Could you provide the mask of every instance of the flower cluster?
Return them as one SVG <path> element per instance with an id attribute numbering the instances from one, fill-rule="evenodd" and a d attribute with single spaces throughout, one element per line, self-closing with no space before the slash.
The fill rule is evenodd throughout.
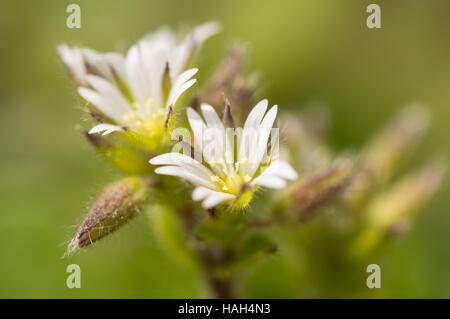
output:
<path id="1" fill-rule="evenodd" d="M 68 247 L 68 254 L 94 243 L 127 223 L 141 211 L 147 210 L 156 239 L 173 259 L 202 273 L 216 297 L 234 297 L 235 287 L 234 274 L 242 268 L 276 251 L 278 245 L 286 244 L 286 251 L 296 251 L 285 269 L 302 269 L 303 282 L 315 278 L 307 284 L 326 297 L 335 296 L 329 280 L 317 280 L 318 277 L 329 278 L 329 274 L 323 272 L 331 264 L 346 277 L 338 282 L 349 282 L 349 287 L 361 287 L 359 275 L 363 268 L 350 272 L 345 268 L 365 266 L 388 238 L 403 231 L 417 209 L 439 189 L 446 167 L 435 161 L 399 180 L 391 180 L 392 173 L 403 154 L 418 140 L 428 124 L 428 113 L 418 106 L 405 108 L 399 116 L 357 154 L 336 154 L 326 146 L 322 137 L 326 121 L 323 111 L 281 116 L 281 131 L 276 126 L 278 105 L 270 107 L 267 99 L 254 100 L 257 81 L 242 68 L 244 49 L 236 46 L 225 60 L 208 79 L 192 88 L 196 81 L 195 53 L 204 41 L 219 31 L 218 23 L 210 22 L 194 28 L 178 42 L 176 34 L 167 28 L 160 29 L 129 48 L 126 53 L 102 53 L 86 48 L 59 46 L 58 52 L 77 89 L 85 110 L 90 114 L 90 125 L 84 132 L 88 139 L 105 158 L 127 175 L 104 189 L 92 206 Z M 264 227 L 277 226 L 284 234 L 273 239 L 274 232 L 265 232 Z M 319 215 L 313 227 L 296 227 Z M 261 188 L 270 189 L 259 196 L 254 196 Z M 300 278 L 299 272 L 288 278 Z"/>
<path id="2" fill-rule="evenodd" d="M 101 53 L 85 48 L 70 48 L 65 44 L 58 46 L 58 52 L 77 85 L 79 95 L 106 119 L 89 130 L 89 134 L 101 133 L 107 135 L 113 132 L 124 132 L 150 140 L 157 141 L 153 145 L 166 142 L 164 134 L 167 130 L 167 137 L 177 127 L 169 126 L 179 97 L 197 81 L 192 77 L 198 72 L 197 68 L 186 69 L 193 54 L 193 50 L 219 29 L 217 23 L 210 22 L 196 28 L 187 35 L 181 43 L 177 43 L 174 33 L 164 28 L 145 38 L 129 49 L 125 55 L 117 53 Z M 200 107 L 204 119 L 192 108 L 187 108 L 187 118 L 194 137 L 194 150 L 206 158 L 200 160 L 192 159 L 187 155 L 175 152 L 158 155 L 149 161 L 154 165 L 164 165 L 154 170 L 157 174 L 178 176 L 196 186 L 191 196 L 195 200 L 202 200 L 205 208 L 212 208 L 225 201 L 238 207 L 246 207 L 251 200 L 254 192 L 259 186 L 277 189 L 286 187 L 286 180 L 293 180 L 297 178 L 295 170 L 286 162 L 278 158 L 278 135 L 274 134 L 269 144 L 269 138 L 278 110 L 277 106 L 273 106 L 267 113 L 268 101 L 263 99 L 250 112 L 243 128 L 231 127 L 232 131 L 227 130 L 212 106 L 202 102 Z M 215 147 L 214 155 L 208 154 L 208 148 L 204 142 L 207 137 Z M 227 105 L 226 113 L 232 124 L 236 125 L 230 106 Z M 238 131 L 240 135 L 235 147 L 233 138 Z"/>

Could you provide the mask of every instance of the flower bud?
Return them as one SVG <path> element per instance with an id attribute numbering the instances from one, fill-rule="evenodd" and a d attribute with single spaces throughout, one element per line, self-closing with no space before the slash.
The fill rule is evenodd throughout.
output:
<path id="1" fill-rule="evenodd" d="M 230 50 L 228 55 L 220 66 L 214 72 L 209 82 L 204 90 L 200 99 L 205 102 L 212 105 L 221 105 L 224 100 L 224 96 L 228 99 L 233 109 L 233 112 L 239 120 L 248 112 L 248 108 L 252 103 L 258 79 L 256 75 L 248 76 L 244 74 L 245 56 L 245 48 L 241 45 L 234 45 Z"/>
<path id="2" fill-rule="evenodd" d="M 89 245 L 111 233 L 125 224 L 136 215 L 140 210 L 148 196 L 148 187 L 153 183 L 149 178 L 127 177 L 107 187 L 95 202 L 79 227 L 77 233 L 68 246 L 68 254 L 78 250 L 81 248 Z"/>
<path id="3" fill-rule="evenodd" d="M 411 218 L 439 188 L 445 173 L 445 169 L 443 165 L 439 164 L 429 164 L 418 172 L 410 176 L 395 184 L 385 192 L 379 195 L 369 204 L 367 212 L 365 228 L 363 230 L 355 241 L 353 252 L 358 255 L 366 254 L 376 248 L 385 239 L 403 231 L 408 227 Z"/>
<path id="4" fill-rule="evenodd" d="M 362 152 L 361 157 L 361 164 L 366 171 L 370 174 L 374 182 L 379 182 L 386 178 L 397 163 L 405 151 L 416 143 L 423 134 L 428 125 L 429 119 L 429 113 L 422 107 L 414 105 L 403 109 L 390 125 L 389 125 L 376 136 Z"/>
<path id="5" fill-rule="evenodd" d="M 324 172 L 314 175 L 304 180 L 301 180 L 291 186 L 287 192 L 291 200 L 291 207 L 298 217 L 303 220 L 311 216 L 312 213 L 320 206 L 336 198 L 349 184 L 352 176 L 353 168 L 353 162 L 349 159 L 343 159 Z"/>
<path id="6" fill-rule="evenodd" d="M 358 172 L 356 173 L 351 185 L 347 191 L 346 196 L 350 205 L 356 210 L 360 210 L 365 204 L 370 194 L 374 192 L 378 186 L 386 182 L 392 174 L 395 167 L 404 155 L 405 151 L 412 147 L 420 139 L 428 125 L 429 115 L 425 109 L 414 104 L 413 106 L 405 107 L 391 123 L 373 138 L 371 142 L 363 149 L 359 157 L 358 164 Z"/>
<path id="7" fill-rule="evenodd" d="M 369 204 L 368 211 L 368 222 L 371 227 L 388 230 L 388 228 L 393 227 L 399 222 L 406 218 L 407 219 L 416 211 L 436 192 L 440 185 L 444 175 L 445 170 L 443 166 L 439 164 L 429 164 L 418 172 L 406 178 L 395 184 L 384 193 L 378 196 Z"/>

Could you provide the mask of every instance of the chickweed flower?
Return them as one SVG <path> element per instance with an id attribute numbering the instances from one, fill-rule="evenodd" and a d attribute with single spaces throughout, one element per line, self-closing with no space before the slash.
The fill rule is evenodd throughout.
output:
<path id="1" fill-rule="evenodd" d="M 287 180 L 297 179 L 297 173 L 288 163 L 279 159 L 278 152 L 277 129 L 272 129 L 277 113 L 277 106 L 273 106 L 267 113 L 268 101 L 263 99 L 252 110 L 248 116 L 243 128 L 236 128 L 229 104 L 225 110 L 225 117 L 232 127 L 226 129 L 223 121 L 221 120 L 212 106 L 208 104 L 201 104 L 201 110 L 203 118 L 192 108 L 187 108 L 187 117 L 193 133 L 195 144 L 187 148 L 195 153 L 190 156 L 176 152 L 162 154 L 151 159 L 150 163 L 154 165 L 163 165 L 154 171 L 159 174 L 177 176 L 186 180 L 195 186 L 192 196 L 195 201 L 201 201 L 204 208 L 209 209 L 215 207 L 220 203 L 225 202 L 235 207 L 246 207 L 252 199 L 255 190 L 260 186 L 276 189 L 285 188 Z"/>
<path id="2" fill-rule="evenodd" d="M 197 47 L 209 37 L 218 31 L 218 24 L 210 22 L 191 30 L 181 42 L 177 42 L 175 34 L 167 28 L 163 28 L 132 46 L 125 55 L 114 53 L 101 53 L 85 48 L 70 48 L 65 44 L 58 46 L 58 51 L 67 69 L 79 86 L 78 92 L 86 101 L 103 115 L 108 123 L 100 123 L 89 131 L 90 134 L 103 132 L 103 136 L 115 131 L 126 131 L 134 137 L 138 136 L 153 140 L 152 146 L 157 147 L 172 122 L 172 117 L 175 106 L 180 96 L 196 82 L 192 77 L 197 73 L 198 69 L 194 68 L 186 70 Z"/>

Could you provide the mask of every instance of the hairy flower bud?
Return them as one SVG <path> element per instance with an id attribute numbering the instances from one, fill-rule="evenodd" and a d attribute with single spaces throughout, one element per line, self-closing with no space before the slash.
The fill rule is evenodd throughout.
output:
<path id="1" fill-rule="evenodd" d="M 404 108 L 394 120 L 394 121 L 378 134 L 374 138 L 362 152 L 361 157 L 361 164 L 369 173 L 375 181 L 383 180 L 390 172 L 405 151 L 412 146 L 417 143 L 418 139 L 422 136 L 428 125 L 429 119 L 429 115 L 426 109 L 416 105 L 412 105 Z"/>
<path id="2" fill-rule="evenodd" d="M 379 195 L 368 204 L 365 228 L 361 233 L 355 242 L 354 253 L 360 255 L 371 251 L 388 236 L 398 233 L 405 229 L 414 213 L 418 211 L 430 198 L 438 189 L 441 183 L 445 173 L 445 167 L 440 164 L 429 164 L 418 172 L 405 178 L 392 186 L 385 192 Z"/>
<path id="3" fill-rule="evenodd" d="M 148 196 L 148 187 L 153 182 L 149 178 L 127 177 L 107 187 L 95 202 L 79 227 L 77 233 L 68 246 L 68 254 L 87 246 L 111 233 L 126 223 L 138 213 Z"/>
<path id="4" fill-rule="evenodd" d="M 390 124 L 374 137 L 362 151 L 359 157 L 358 164 L 358 171 L 355 175 L 352 184 L 346 193 L 346 197 L 355 210 L 359 210 L 365 205 L 368 198 L 378 186 L 386 182 L 392 174 L 397 164 L 404 155 L 405 151 L 415 145 L 427 128 L 429 120 L 429 115 L 426 109 L 416 105 L 412 105 L 404 108 Z"/>
<path id="5" fill-rule="evenodd" d="M 344 190 L 351 180 L 352 174 L 353 162 L 347 158 L 338 162 L 327 170 L 303 180 L 301 180 L 291 186 L 287 192 L 288 196 L 291 200 L 291 207 L 298 217 L 303 220 L 311 216 L 315 209 L 335 198 Z"/>
<path id="6" fill-rule="evenodd" d="M 215 71 L 206 87 L 202 93 L 201 100 L 212 105 L 221 105 L 224 101 L 224 96 L 228 99 L 233 109 L 233 113 L 240 119 L 248 110 L 248 106 L 252 104 L 255 90 L 258 79 L 256 75 L 246 76 L 244 71 L 245 59 L 245 48 L 240 45 L 235 45 L 230 50 L 228 55 L 220 66 Z"/>
<path id="7" fill-rule="evenodd" d="M 409 217 L 416 211 L 436 192 L 440 185 L 444 175 L 445 170 L 443 166 L 439 164 L 429 164 L 418 172 L 402 180 L 394 185 L 384 193 L 375 198 L 369 205 L 368 212 L 368 221 L 372 227 L 387 229 L 403 219 Z"/>

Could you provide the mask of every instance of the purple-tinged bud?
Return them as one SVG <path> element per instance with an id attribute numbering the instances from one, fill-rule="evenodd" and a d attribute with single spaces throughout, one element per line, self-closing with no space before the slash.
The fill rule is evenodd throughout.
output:
<path id="1" fill-rule="evenodd" d="M 89 245 L 102 238 L 110 234 L 125 224 L 135 216 L 137 215 L 148 197 L 149 189 L 153 182 L 150 178 L 129 177 L 121 180 L 107 187 L 97 199 L 79 227 L 75 236 L 69 244 L 67 254 L 71 253 Z"/>
<path id="2" fill-rule="evenodd" d="M 291 204 L 290 205 L 292 210 L 299 219 L 304 220 L 312 216 L 313 212 L 320 207 L 339 197 L 349 184 L 351 180 L 353 172 L 353 162 L 349 159 L 345 159 L 340 161 L 339 161 L 327 170 L 295 183 L 287 190 L 287 194 L 290 199 Z"/>

